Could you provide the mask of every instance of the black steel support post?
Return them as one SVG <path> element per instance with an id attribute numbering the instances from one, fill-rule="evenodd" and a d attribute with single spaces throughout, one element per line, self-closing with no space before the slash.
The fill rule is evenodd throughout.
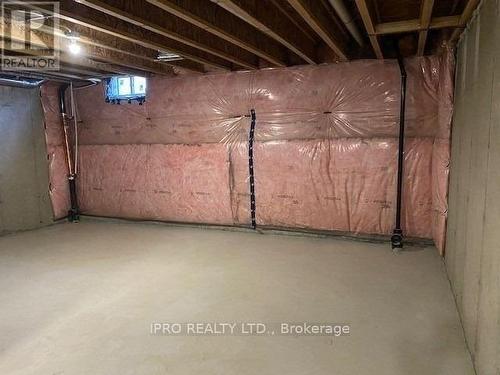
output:
<path id="1" fill-rule="evenodd" d="M 252 228 L 256 230 L 256 213 L 255 190 L 254 167 L 253 149 L 255 128 L 256 122 L 256 114 L 254 109 L 251 109 L 251 121 L 249 135 L 249 143 L 248 147 L 249 159 L 249 174 L 250 178 L 249 182 L 250 186 L 250 200 L 251 220 Z"/>
<path id="2" fill-rule="evenodd" d="M 391 240 L 392 249 L 399 249 L 403 248 L 403 232 L 401 226 L 401 213 L 402 203 L 403 181 L 404 149 L 405 123 L 406 86 L 407 77 L 403 59 L 398 56 L 398 61 L 401 77 L 401 89 L 400 112 L 399 134 L 398 155 L 397 187 L 396 223 Z"/>
<path id="3" fill-rule="evenodd" d="M 62 85 L 59 90 L 59 105 L 63 123 L 64 140 L 65 144 L 66 154 L 66 158 L 68 166 L 68 179 L 70 198 L 70 209 L 68 212 L 68 220 L 72 222 L 79 222 L 79 210 L 77 198 L 76 181 L 76 175 L 75 170 L 72 159 L 72 155 L 70 146 L 68 130 L 69 124 L 69 119 L 66 110 L 65 97 L 65 93 L 68 85 Z"/>

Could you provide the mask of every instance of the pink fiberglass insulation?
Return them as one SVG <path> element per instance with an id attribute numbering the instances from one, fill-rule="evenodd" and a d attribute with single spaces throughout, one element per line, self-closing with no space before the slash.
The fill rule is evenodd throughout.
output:
<path id="1" fill-rule="evenodd" d="M 397 169 L 397 140 L 390 138 L 363 139 L 359 138 L 343 138 L 326 141 L 317 140 L 299 141 L 276 141 L 256 144 L 255 149 L 257 224 L 265 226 L 299 228 L 370 234 L 391 234 L 394 223 L 395 197 L 395 182 L 394 175 Z M 403 220 L 409 236 L 430 238 L 432 233 L 428 220 L 431 214 L 432 202 L 430 191 L 431 173 L 432 139 L 411 138 L 407 140 L 405 178 L 409 189 L 405 190 Z"/>
<path id="2" fill-rule="evenodd" d="M 226 224 L 233 224 L 231 212 L 231 204 L 229 182 L 229 163 L 225 144 L 189 145 L 168 144 L 170 145 L 140 145 L 80 146 L 80 162 L 81 172 L 78 185 L 81 211 L 92 214 L 111 217 L 140 218 L 186 222 Z"/>
<path id="3" fill-rule="evenodd" d="M 396 190 L 396 168 L 399 121 L 400 75 L 396 61 L 369 60 L 331 65 L 309 66 L 241 72 L 150 79 L 146 103 L 113 105 L 104 102 L 104 87 L 100 85 L 76 92 L 80 123 L 80 171 L 78 196 L 83 213 L 107 216 L 186 222 L 243 225 L 250 225 L 248 153 L 249 111 L 255 109 L 257 117 L 254 150 L 257 225 L 262 226 L 350 232 L 357 234 L 390 234 L 394 225 Z M 452 105 L 452 86 L 453 62 L 450 55 L 405 60 L 408 78 L 403 220 L 405 235 L 433 239 L 442 250 L 447 208 L 447 175 Z"/>
<path id="4" fill-rule="evenodd" d="M 450 142 L 454 94 L 453 86 L 454 80 L 454 60 L 451 53 L 442 56 L 439 75 L 440 77 L 440 84 L 438 90 L 438 122 L 440 131 L 436 136 L 434 140 L 432 181 L 433 185 L 432 191 L 433 209 L 433 221 L 432 225 L 433 231 L 433 238 L 437 248 L 443 254 L 445 246 L 446 228 L 446 220 L 448 212 L 448 194 L 450 155 Z"/>
<path id="5" fill-rule="evenodd" d="M 59 85 L 54 83 L 47 83 L 41 86 L 41 99 L 43 111 L 44 111 L 46 140 L 49 164 L 49 181 L 50 179 L 49 192 L 55 219 L 60 219 L 66 217 L 70 206 L 68 179 L 67 181 L 68 172 L 63 143 L 63 134 L 62 121 L 58 101 L 58 91 Z"/>

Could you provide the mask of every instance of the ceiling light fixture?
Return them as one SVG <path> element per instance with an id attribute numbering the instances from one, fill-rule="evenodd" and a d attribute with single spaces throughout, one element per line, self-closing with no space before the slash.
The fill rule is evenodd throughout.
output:
<path id="1" fill-rule="evenodd" d="M 164 62 L 181 60 L 183 59 L 181 56 L 174 53 L 168 52 L 159 52 L 156 58 L 157 61 L 164 61 Z"/>
<path id="2" fill-rule="evenodd" d="M 71 41 L 70 39 L 69 47 L 68 45 L 69 50 L 72 54 L 77 55 L 81 52 L 81 46 L 79 45 L 77 41 L 72 39 Z"/>
<path id="3" fill-rule="evenodd" d="M 75 55 L 76 55 L 80 54 L 81 50 L 81 46 L 78 42 L 79 38 L 79 34 L 75 32 L 71 31 L 65 33 L 66 36 L 69 40 L 68 46 L 69 52 Z"/>

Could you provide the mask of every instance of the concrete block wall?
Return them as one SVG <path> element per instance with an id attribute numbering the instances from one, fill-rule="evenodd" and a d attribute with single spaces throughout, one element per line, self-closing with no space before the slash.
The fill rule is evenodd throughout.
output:
<path id="1" fill-rule="evenodd" d="M 463 323 L 468 345 L 474 360 L 478 375 L 500 375 L 500 0 L 484 0 L 477 16 L 466 31 L 457 51 L 457 67 L 454 123 L 452 131 L 452 152 L 450 174 L 449 216 L 446 251 L 446 265 Z"/>
<path id="2" fill-rule="evenodd" d="M 52 223 L 53 217 L 48 191 L 49 191 L 48 166 L 44 129 L 43 113 L 40 102 L 40 89 L 28 89 L 0 86 L 0 235 L 11 232 L 36 228 Z"/>

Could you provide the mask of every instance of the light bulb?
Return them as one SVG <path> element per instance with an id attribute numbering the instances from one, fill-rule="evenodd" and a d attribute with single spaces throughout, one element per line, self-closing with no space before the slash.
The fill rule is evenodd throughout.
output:
<path id="1" fill-rule="evenodd" d="M 77 43 L 77 40 L 73 39 L 71 39 L 71 40 L 68 47 L 70 52 L 75 55 L 79 54 L 81 50 L 81 46 Z"/>

